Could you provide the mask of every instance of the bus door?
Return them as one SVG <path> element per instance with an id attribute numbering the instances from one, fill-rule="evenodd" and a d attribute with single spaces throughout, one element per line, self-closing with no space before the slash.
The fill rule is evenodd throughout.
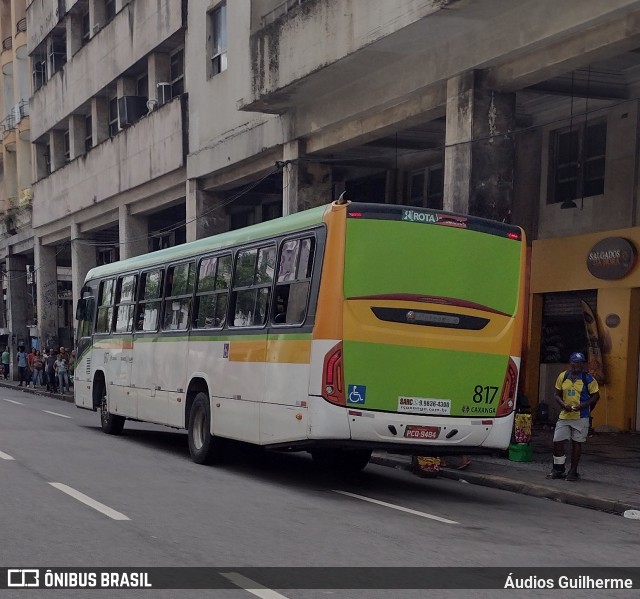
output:
<path id="1" fill-rule="evenodd" d="M 166 362 L 161 352 L 158 333 L 162 303 L 162 291 L 163 269 L 158 268 L 141 273 L 138 288 L 138 301 L 134 324 L 133 368 L 131 378 L 132 386 L 136 393 L 138 418 L 145 421 L 164 422 L 167 417 L 166 403 L 157 394 L 159 383 L 158 377 L 161 364 Z"/>
<path id="2" fill-rule="evenodd" d="M 74 368 L 74 392 L 75 402 L 78 406 L 91 409 L 93 407 L 91 369 L 92 335 L 94 327 L 95 313 L 95 298 L 91 287 L 84 287 L 78 303 L 75 317 L 78 321 L 78 333 L 76 347 L 76 362 Z M 45 377 L 48 375 L 45 369 Z"/>
<path id="3" fill-rule="evenodd" d="M 118 277 L 116 284 L 115 309 L 115 315 L 113 333 L 113 342 L 110 348 L 111 373 L 112 379 L 106 383 L 112 383 L 111 389 L 115 387 L 114 392 L 118 414 L 137 418 L 137 399 L 134 391 L 131 387 L 131 380 L 133 356 L 133 320 L 135 305 L 135 291 L 137 279 L 137 275 L 131 274 Z"/>
<path id="4" fill-rule="evenodd" d="M 156 397 L 151 399 L 152 404 L 160 403 L 165 416 L 162 422 L 169 425 L 184 426 L 184 405 L 182 399 L 186 393 L 188 385 L 188 335 L 195 281 L 195 260 L 169 266 L 166 272 L 164 309 L 162 314 L 160 343 L 155 344 L 154 378 L 157 382 L 156 387 Z"/>

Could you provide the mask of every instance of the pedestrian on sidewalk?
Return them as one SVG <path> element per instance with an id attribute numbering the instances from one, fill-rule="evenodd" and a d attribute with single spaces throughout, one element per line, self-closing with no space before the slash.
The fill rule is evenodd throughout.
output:
<path id="1" fill-rule="evenodd" d="M 3 371 L 2 374 L 5 380 L 8 380 L 9 376 L 10 366 L 10 351 L 8 345 L 2 354 L 1 358 Z"/>
<path id="2" fill-rule="evenodd" d="M 50 349 L 47 357 L 45 361 L 45 366 L 47 378 L 47 391 L 55 393 L 57 392 L 58 381 L 55 369 L 56 356 L 54 354 L 54 350 Z"/>
<path id="3" fill-rule="evenodd" d="M 69 385 L 67 360 L 64 358 L 62 353 L 59 353 L 56 361 L 55 362 L 55 368 L 56 374 L 58 378 L 59 388 L 59 392 L 63 394 L 66 392 L 69 392 Z"/>
<path id="4" fill-rule="evenodd" d="M 589 419 L 591 410 L 595 405 L 600 397 L 598 384 L 594 377 L 584 370 L 586 359 L 583 353 L 575 352 L 570 355 L 570 367 L 559 375 L 556 381 L 554 398 L 562 409 L 554 431 L 553 444 L 553 469 L 546 478 L 557 479 L 564 478 L 568 481 L 575 481 L 579 479 L 578 466 L 582 449 L 582 444 L 586 441 L 589 429 Z M 571 464 L 569 472 L 565 475 L 565 444 L 566 440 L 571 440 Z"/>
<path id="5" fill-rule="evenodd" d="M 23 386 L 23 382 L 28 388 L 29 382 L 28 355 L 25 350 L 24 346 L 19 346 L 17 356 L 17 361 L 19 380 L 19 386 Z"/>
<path id="6" fill-rule="evenodd" d="M 34 388 L 38 388 L 38 385 L 43 386 L 43 375 L 44 363 L 43 358 L 40 351 L 36 350 L 34 359 L 32 363 L 32 383 Z"/>

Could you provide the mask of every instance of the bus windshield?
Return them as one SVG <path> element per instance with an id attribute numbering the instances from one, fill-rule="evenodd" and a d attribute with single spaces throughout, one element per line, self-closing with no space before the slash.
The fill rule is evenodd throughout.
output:
<path id="1" fill-rule="evenodd" d="M 344 284 L 345 298 L 406 294 L 464 302 L 512 316 L 517 309 L 520 274 L 520 260 L 521 244 L 508 237 L 505 229 L 502 236 L 481 231 L 430 224 L 366 218 L 348 218 Z"/>

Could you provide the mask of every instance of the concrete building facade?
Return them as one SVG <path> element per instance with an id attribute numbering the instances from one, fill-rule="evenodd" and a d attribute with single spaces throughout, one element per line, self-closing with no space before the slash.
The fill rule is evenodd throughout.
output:
<path id="1" fill-rule="evenodd" d="M 344 192 L 354 200 L 407 204 L 475 214 L 523 225 L 532 246 L 530 331 L 522 387 L 533 403 L 551 397 L 553 381 L 572 350 L 586 346 L 580 300 L 587 301 L 596 313 L 605 342 L 605 399 L 596 412 L 596 425 L 617 430 L 640 430 L 638 348 L 640 341 L 637 265 L 614 280 L 588 268 L 593 246 L 611 239 L 627 240 L 635 256 L 638 242 L 638 205 L 640 62 L 640 2 L 636 0 L 483 0 L 67 0 L 25 0 L 26 37 L 31 89 L 29 128 L 31 151 L 32 226 L 23 245 L 6 237 L 5 270 L 33 266 L 36 282 L 36 338 L 44 345 L 72 334 L 56 290 L 62 273 L 69 272 L 74 300 L 90 266 L 235 228 L 328 202 Z M 20 187 L 4 137 L 3 160 L 5 198 L 19 196 Z M 12 23 L 20 14 L 18 0 L 0 3 L 10 6 Z"/>

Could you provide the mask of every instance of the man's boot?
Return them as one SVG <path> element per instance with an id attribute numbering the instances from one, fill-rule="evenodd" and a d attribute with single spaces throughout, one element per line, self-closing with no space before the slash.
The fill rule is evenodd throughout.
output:
<path id="1" fill-rule="evenodd" d="M 548 479 L 563 479 L 566 477 L 565 470 L 565 466 L 566 456 L 553 456 L 553 468 L 551 472 L 547 476 Z"/>

